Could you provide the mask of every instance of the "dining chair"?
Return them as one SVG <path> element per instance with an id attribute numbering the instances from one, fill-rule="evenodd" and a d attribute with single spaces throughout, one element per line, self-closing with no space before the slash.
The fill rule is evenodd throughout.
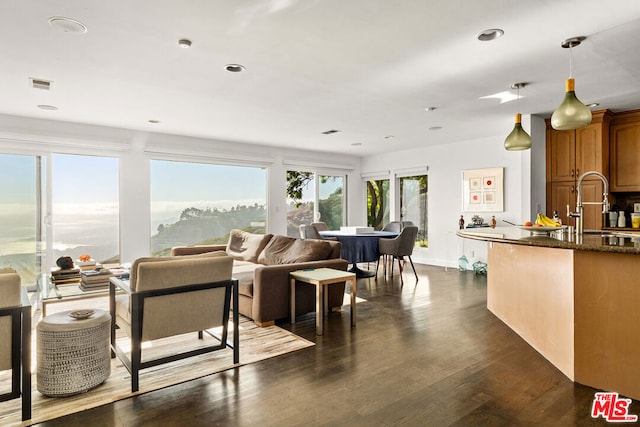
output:
<path id="1" fill-rule="evenodd" d="M 394 262 L 397 258 L 401 277 L 401 283 L 403 283 L 402 273 L 404 257 L 408 257 L 417 282 L 418 277 L 411 257 L 418 231 L 418 226 L 409 225 L 404 227 L 398 236 L 394 238 L 388 238 L 380 239 L 378 243 L 380 254 L 383 258 L 385 277 L 387 271 L 388 257 L 391 257 L 391 276 L 393 276 Z M 380 259 L 376 265 L 376 276 L 377 274 Z"/>
<path id="2" fill-rule="evenodd" d="M 315 222 L 310 224 L 315 227 L 318 232 L 323 231 L 328 231 L 329 229 L 326 223 L 324 222 Z"/>
<path id="3" fill-rule="evenodd" d="M 391 232 L 400 233 L 402 229 L 402 223 L 399 221 L 391 221 L 383 226 L 382 231 L 387 231 Z"/>
<path id="4" fill-rule="evenodd" d="M 304 225 L 306 224 L 301 224 L 299 228 L 300 228 L 300 234 L 302 239 L 332 240 L 338 240 L 334 237 L 324 237 L 319 234 L 319 230 L 312 224 Z"/>

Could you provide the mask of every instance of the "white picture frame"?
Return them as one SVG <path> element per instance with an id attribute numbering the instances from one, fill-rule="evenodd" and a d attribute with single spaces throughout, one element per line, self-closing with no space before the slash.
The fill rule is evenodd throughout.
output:
<path id="1" fill-rule="evenodd" d="M 464 170 L 462 176 L 463 185 L 462 188 L 462 207 L 464 212 L 504 212 L 504 168 L 500 167 L 482 169 Z"/>

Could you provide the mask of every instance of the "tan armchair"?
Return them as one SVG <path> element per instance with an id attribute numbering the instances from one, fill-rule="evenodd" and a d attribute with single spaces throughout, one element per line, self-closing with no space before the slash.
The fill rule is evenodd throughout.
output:
<path id="1" fill-rule="evenodd" d="M 164 258 L 154 257 L 137 259 L 131 266 L 130 280 L 126 281 L 112 278 L 110 285 L 110 310 L 112 318 L 111 339 L 112 357 L 118 356 L 131 374 L 131 389 L 133 393 L 139 389 L 139 370 L 229 347 L 233 349 L 233 363 L 239 363 L 238 310 L 233 310 L 233 344 L 228 343 L 228 326 L 232 295 L 235 308 L 238 303 L 237 281 L 232 279 L 232 258 L 223 252 L 212 252 L 207 254 Z M 217 344 L 154 359 L 142 360 L 142 342 L 178 335 L 196 332 L 199 339 L 203 339 L 203 331 L 217 340 Z M 131 342 L 131 358 L 116 344 L 116 325 L 126 332 Z M 207 330 L 222 327 L 221 335 L 217 336 Z M 116 296 L 117 288 L 125 292 Z"/>
<path id="2" fill-rule="evenodd" d="M 0 402 L 22 397 L 22 421 L 31 419 L 31 306 L 27 296 L 26 289 L 22 287 L 20 277 L 15 270 L 8 268 L 0 268 L 0 337 L 0 371 L 11 370 L 12 374 L 11 388 L 10 392 L 0 394 Z"/>

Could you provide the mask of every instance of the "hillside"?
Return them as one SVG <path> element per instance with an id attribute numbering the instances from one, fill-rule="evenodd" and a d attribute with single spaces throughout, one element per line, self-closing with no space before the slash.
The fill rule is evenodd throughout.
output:
<path id="1" fill-rule="evenodd" d="M 229 229 L 247 229 L 259 233 L 265 233 L 266 215 L 266 209 L 264 205 L 254 205 L 252 206 L 237 206 L 229 210 L 187 208 L 182 213 L 179 220 L 172 224 L 161 224 L 158 228 L 158 232 L 151 237 L 151 252 L 155 255 L 166 253 L 173 246 L 200 244 L 227 243 Z"/>

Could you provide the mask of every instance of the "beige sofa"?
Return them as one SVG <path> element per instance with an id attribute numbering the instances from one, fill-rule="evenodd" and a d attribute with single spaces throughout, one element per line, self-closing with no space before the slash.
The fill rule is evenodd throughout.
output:
<path id="1" fill-rule="evenodd" d="M 172 248 L 171 256 L 191 255 L 222 250 L 233 258 L 233 278 L 239 281 L 239 313 L 252 319 L 260 326 L 268 326 L 274 324 L 276 319 L 288 318 L 290 307 L 290 290 L 289 273 L 295 270 L 326 267 L 346 271 L 349 262 L 340 258 L 341 244 L 336 241 L 314 240 L 303 240 L 280 235 L 264 234 L 254 234 L 238 230 L 232 230 L 227 245 L 182 246 Z M 296 289 L 296 316 L 315 311 L 315 286 L 298 282 Z M 345 285 L 341 284 L 329 287 L 329 305 L 334 311 L 339 310 L 343 302 Z"/>

